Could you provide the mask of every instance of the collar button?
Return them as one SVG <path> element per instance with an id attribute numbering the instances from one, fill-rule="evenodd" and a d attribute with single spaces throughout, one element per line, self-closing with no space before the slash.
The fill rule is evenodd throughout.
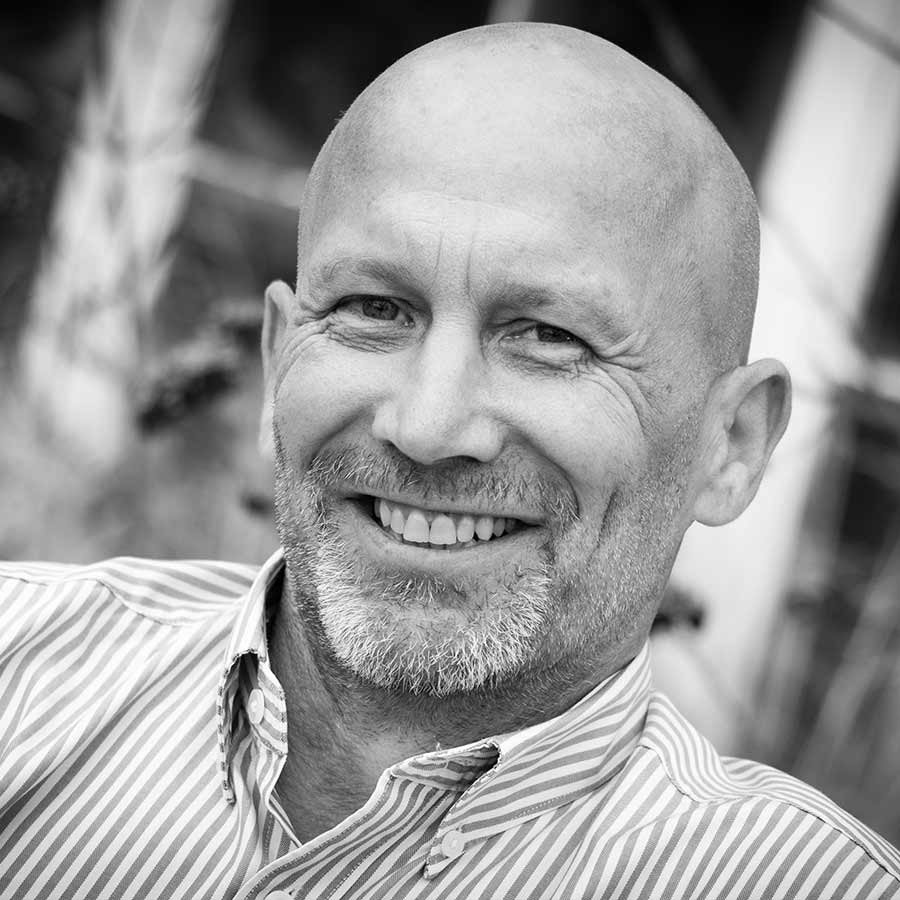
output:
<path id="1" fill-rule="evenodd" d="M 465 841 L 461 832 L 457 830 L 449 830 L 443 837 L 441 843 L 441 850 L 444 856 L 449 859 L 455 859 L 463 853 L 465 846 Z"/>
<path id="2" fill-rule="evenodd" d="M 250 693 L 247 703 L 247 711 L 248 717 L 251 723 L 257 725 L 262 722 L 265 710 L 265 701 L 263 693 L 259 688 L 255 688 Z"/>

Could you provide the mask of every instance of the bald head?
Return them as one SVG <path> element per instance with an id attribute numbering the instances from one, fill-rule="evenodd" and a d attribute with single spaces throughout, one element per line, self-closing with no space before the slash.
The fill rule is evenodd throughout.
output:
<path id="1" fill-rule="evenodd" d="M 757 289 L 758 225 L 755 199 L 743 170 L 712 124 L 686 95 L 660 75 L 614 45 L 595 36 L 563 26 L 517 23 L 472 29 L 432 42 L 397 61 L 362 93 L 332 132 L 313 168 L 301 208 L 298 263 L 302 272 L 309 242 L 324 218 L 355 198 L 374 180 L 383 185 L 393 179 L 406 190 L 438 191 L 494 203 L 529 194 L 557 201 L 565 215 L 577 219 L 584 255 L 601 252 L 590 235 L 604 234 L 603 252 L 617 251 L 641 275 L 643 302 L 657 304 L 659 323 L 691 323 L 713 372 L 729 369 L 746 359 Z M 683 339 L 676 327 L 671 340 Z"/>

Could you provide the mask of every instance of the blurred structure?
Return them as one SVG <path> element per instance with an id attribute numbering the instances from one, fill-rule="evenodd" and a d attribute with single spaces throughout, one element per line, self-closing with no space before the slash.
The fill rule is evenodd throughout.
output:
<path id="1" fill-rule="evenodd" d="M 209 72 L 217 54 L 228 9 L 227 0 L 117 0 L 108 7 L 99 66 L 88 74 L 82 95 L 76 136 L 61 176 L 43 258 L 33 289 L 27 325 L 21 339 L 23 390 L 49 438 L 64 442 L 68 452 L 105 467 L 120 461 L 130 441 L 133 386 L 147 345 L 144 337 L 157 299 L 167 283 L 171 264 L 170 241 L 182 215 L 194 133 L 205 107 Z"/>
<path id="2" fill-rule="evenodd" d="M 804 523 L 795 542 L 794 560 L 778 612 L 763 683 L 762 706 L 770 717 L 760 742 L 776 762 L 815 782 L 827 783 L 832 795 L 856 804 L 863 795 L 874 825 L 887 833 L 900 833 L 900 779 L 896 750 L 900 743 L 900 405 L 900 320 L 897 277 L 898 179 L 900 172 L 900 3 L 870 0 L 864 3 L 832 3 L 810 23 L 806 54 L 800 58 L 793 91 L 786 97 L 782 143 L 773 146 L 773 157 L 793 158 L 762 185 L 773 198 L 769 205 L 806 249 L 805 270 L 819 273 L 818 285 L 806 277 L 809 298 L 830 311 L 832 341 L 825 332 L 805 341 L 806 383 L 831 401 L 831 420 L 820 409 L 801 420 L 811 429 L 821 423 Z M 789 265 L 804 257 L 785 239 L 780 258 Z M 835 73 L 834 58 L 843 61 Z"/>
<path id="3" fill-rule="evenodd" d="M 407 0 L 369 4 L 340 0 L 302 12 L 290 0 L 73 1 L 60 13 L 52 0 L 21 1 L 0 15 L 0 367 L 5 384 L 0 401 L 8 432 L 0 444 L 0 556 L 81 560 L 120 553 L 262 560 L 273 547 L 268 472 L 255 451 L 260 378 L 256 354 L 263 288 L 274 276 L 290 280 L 294 265 L 294 211 L 310 161 L 339 114 L 369 80 L 403 53 L 442 34 L 490 21 L 527 18 L 575 25 L 615 41 L 684 87 L 724 133 L 757 186 L 763 214 L 763 273 L 753 356 L 779 355 L 795 375 L 795 419 L 754 504 L 733 526 L 689 531 L 654 638 L 656 679 L 719 748 L 771 761 L 821 787 L 896 842 L 900 840 L 900 779 L 894 758 L 900 742 L 900 572 L 897 511 L 900 488 L 900 221 L 895 200 L 900 139 L 900 0 L 741 0 L 725 5 L 693 0 L 499 0 L 432 5 L 427 16 Z"/>

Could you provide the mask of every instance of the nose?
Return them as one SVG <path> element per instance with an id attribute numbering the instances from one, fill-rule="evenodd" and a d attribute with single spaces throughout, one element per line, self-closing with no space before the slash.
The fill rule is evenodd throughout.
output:
<path id="1" fill-rule="evenodd" d="M 412 460 L 428 465 L 454 457 L 464 457 L 484 462 L 495 459 L 500 453 L 504 439 L 503 425 L 492 410 L 487 388 L 484 359 L 479 348 L 462 338 L 433 332 L 407 358 L 398 378 L 377 406 L 372 428 L 374 438 L 390 443 Z"/>

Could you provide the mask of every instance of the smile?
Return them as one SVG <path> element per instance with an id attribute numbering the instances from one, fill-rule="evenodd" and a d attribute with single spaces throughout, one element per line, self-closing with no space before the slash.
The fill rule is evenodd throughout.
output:
<path id="1" fill-rule="evenodd" d="M 459 549 L 490 541 L 515 532 L 525 527 L 525 523 L 515 518 L 469 513 L 460 514 L 448 511 L 431 510 L 374 497 L 372 501 L 372 517 L 394 538 L 406 544 L 428 545 L 432 548 Z"/>

